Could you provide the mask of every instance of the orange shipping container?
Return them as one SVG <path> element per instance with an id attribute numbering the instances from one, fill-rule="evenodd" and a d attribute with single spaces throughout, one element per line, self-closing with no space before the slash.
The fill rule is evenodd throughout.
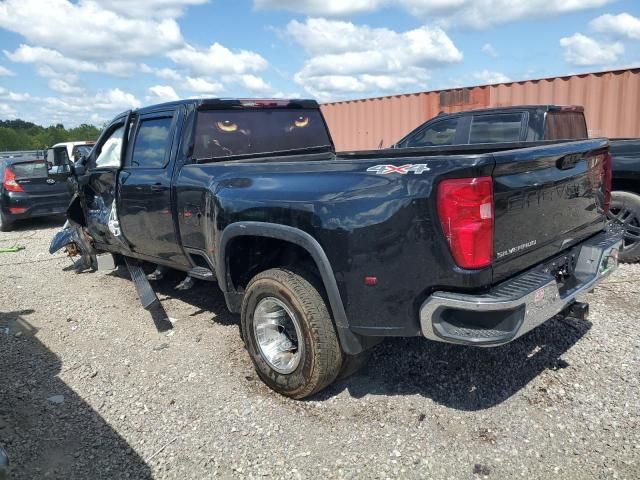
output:
<path id="1" fill-rule="evenodd" d="M 408 94 L 323 104 L 322 109 L 338 150 L 372 149 L 389 146 L 419 125 L 443 111 L 447 113 L 479 108 L 535 104 L 581 105 L 584 107 L 590 136 L 619 137 L 640 137 L 640 68 L 583 74 L 447 90 Z"/>

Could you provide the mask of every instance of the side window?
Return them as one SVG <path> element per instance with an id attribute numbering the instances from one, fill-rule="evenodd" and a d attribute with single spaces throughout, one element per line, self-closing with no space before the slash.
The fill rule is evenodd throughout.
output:
<path id="1" fill-rule="evenodd" d="M 91 146 L 87 145 L 81 145 L 79 146 L 75 146 L 74 145 L 72 154 L 73 160 L 74 162 L 78 162 L 82 157 L 83 156 L 88 156 L 91 151 Z"/>
<path id="2" fill-rule="evenodd" d="M 503 114 L 496 114 L 478 115 L 473 117 L 470 132 L 469 144 L 488 143 L 516 142 L 521 140 L 521 129 L 524 113 L 505 113 Z"/>
<path id="3" fill-rule="evenodd" d="M 113 131 L 113 132 L 100 148 L 100 151 L 96 159 L 96 168 L 107 167 L 120 167 L 121 163 L 121 154 L 124 131 L 124 126 L 122 126 Z"/>
<path id="4" fill-rule="evenodd" d="M 170 145 L 170 134 L 172 122 L 172 117 L 163 117 L 161 118 L 142 119 L 137 132 L 131 159 L 131 167 L 138 168 L 164 168 L 167 151 Z"/>
<path id="5" fill-rule="evenodd" d="M 406 147 L 416 147 L 439 146 L 450 145 L 454 144 L 457 126 L 458 128 L 459 118 L 450 118 L 435 123 L 423 130 L 419 132 L 407 141 Z"/>

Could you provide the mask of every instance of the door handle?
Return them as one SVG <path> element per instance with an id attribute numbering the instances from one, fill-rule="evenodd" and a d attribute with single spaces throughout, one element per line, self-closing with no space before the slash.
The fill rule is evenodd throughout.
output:
<path id="1" fill-rule="evenodd" d="M 157 193 L 165 191 L 165 187 L 163 185 L 159 184 L 156 184 L 151 186 L 151 191 Z"/>

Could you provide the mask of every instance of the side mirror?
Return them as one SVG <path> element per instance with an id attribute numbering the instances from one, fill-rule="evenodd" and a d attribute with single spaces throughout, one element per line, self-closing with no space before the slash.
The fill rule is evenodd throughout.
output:
<path id="1" fill-rule="evenodd" d="M 63 181 L 69 178 L 73 173 L 71 162 L 70 163 L 66 149 L 49 149 L 47 152 L 47 156 L 46 160 L 49 167 L 48 174 L 49 177 L 57 181 Z"/>

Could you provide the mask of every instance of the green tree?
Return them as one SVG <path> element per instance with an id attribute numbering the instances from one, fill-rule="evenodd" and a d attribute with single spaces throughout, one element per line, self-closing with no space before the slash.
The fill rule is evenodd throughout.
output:
<path id="1" fill-rule="evenodd" d="M 95 126 L 87 124 L 82 124 L 74 128 L 66 129 L 63 124 L 58 124 L 47 127 L 43 127 L 20 119 L 0 121 L 0 151 L 15 150 L 24 150 L 43 149 L 58 143 L 72 141 L 96 141 L 101 131 L 101 130 Z"/>

